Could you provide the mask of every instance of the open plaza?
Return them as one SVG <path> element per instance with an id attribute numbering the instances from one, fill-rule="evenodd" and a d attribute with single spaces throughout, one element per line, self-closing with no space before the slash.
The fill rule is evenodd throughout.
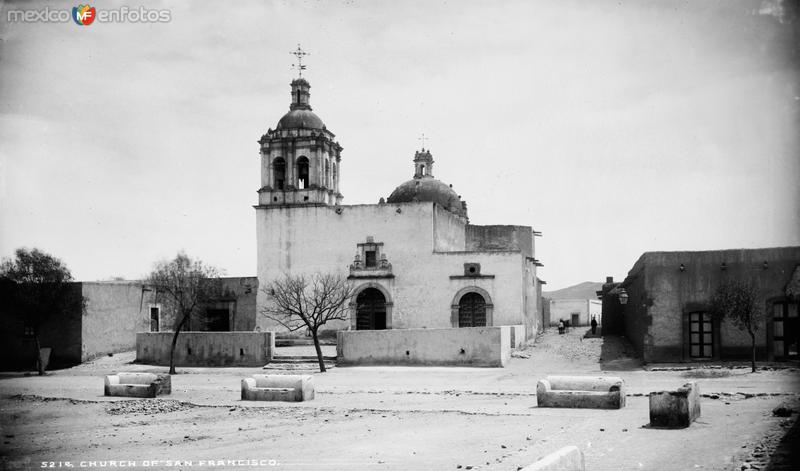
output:
<path id="1" fill-rule="evenodd" d="M 172 378 L 172 394 L 154 399 L 103 397 L 103 376 L 119 371 L 166 372 L 166 368 L 133 363 L 133 352 L 114 355 L 40 377 L 8 374 L 0 379 L 3 469 L 38 469 L 43 466 L 126 467 L 165 469 L 301 469 L 518 470 L 566 446 L 577 446 L 584 455 L 586 470 L 687 469 L 720 470 L 763 469 L 791 469 L 789 450 L 798 446 L 797 413 L 782 418 L 772 412 L 779 407 L 797 410 L 800 378 L 795 367 L 764 368 L 755 373 L 734 364 L 695 366 L 668 364 L 643 367 L 621 337 L 584 338 L 586 329 L 573 329 L 563 336 L 550 329 L 532 347 L 518 350 L 505 368 L 425 367 L 334 367 L 324 374 L 314 373 L 314 363 L 262 368 L 182 368 Z M 536 389 L 538 379 L 564 373 L 619 376 L 626 382 L 626 407 L 612 410 L 537 408 Z M 313 375 L 317 397 L 308 402 L 261 402 L 240 400 L 240 381 L 245 377 L 263 372 Z M 673 389 L 694 380 L 700 388 L 701 415 L 686 429 L 659 429 L 649 427 L 648 393 Z M 303 354 L 309 347 L 284 347 L 277 350 Z M 333 346 L 325 346 L 325 354 L 333 354 Z"/>

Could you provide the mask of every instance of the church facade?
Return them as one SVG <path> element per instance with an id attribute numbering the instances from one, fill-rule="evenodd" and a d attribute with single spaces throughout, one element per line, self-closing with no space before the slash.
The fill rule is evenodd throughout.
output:
<path id="1" fill-rule="evenodd" d="M 508 225 L 479 226 L 468 223 L 467 205 L 450 186 L 433 177 L 434 158 L 428 149 L 417 151 L 413 158 L 413 177 L 396 188 L 387 199 L 375 204 L 343 205 L 339 184 L 343 149 L 310 106 L 310 85 L 303 77 L 291 81 L 291 110 L 260 138 L 261 184 L 257 209 L 258 282 L 261 287 L 286 274 L 338 273 L 348 278 L 354 289 L 349 321 L 327 324 L 326 329 L 346 330 L 480 327 L 524 324 L 528 339 L 541 327 L 541 288 L 535 272 L 540 263 L 535 259 L 534 240 L 538 233 L 528 226 Z M 257 314 L 257 325 L 263 330 L 281 330 L 280 326 Z M 259 291 L 257 299 L 259 313 L 268 301 L 266 293 Z"/>

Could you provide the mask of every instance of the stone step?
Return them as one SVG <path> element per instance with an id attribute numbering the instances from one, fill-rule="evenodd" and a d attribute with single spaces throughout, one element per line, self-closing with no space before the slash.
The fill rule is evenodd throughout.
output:
<path id="1" fill-rule="evenodd" d="M 307 363 L 281 363 L 275 364 L 271 363 L 262 367 L 263 370 L 286 371 L 290 371 L 313 372 L 318 370 L 318 364 L 309 362 Z M 329 370 L 338 366 L 334 363 L 325 362 L 326 369 Z"/>
<path id="2" fill-rule="evenodd" d="M 275 355 L 270 363 L 301 363 L 318 362 L 317 356 L 305 355 L 286 356 L 282 355 Z M 323 362 L 332 362 L 336 361 L 336 356 L 323 356 Z"/>
<path id="3" fill-rule="evenodd" d="M 313 346 L 314 344 L 313 339 L 304 339 L 292 338 L 280 339 L 276 338 L 275 343 L 276 347 L 304 346 Z M 320 340 L 320 345 L 336 345 L 336 340 L 325 340 Z"/>

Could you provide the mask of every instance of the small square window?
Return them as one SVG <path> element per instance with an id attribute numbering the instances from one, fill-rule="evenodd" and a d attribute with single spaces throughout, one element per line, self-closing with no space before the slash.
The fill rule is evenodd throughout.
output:
<path id="1" fill-rule="evenodd" d="M 368 250 L 366 251 L 365 252 L 365 266 L 368 267 L 377 267 L 376 251 L 372 250 Z"/>
<path id="2" fill-rule="evenodd" d="M 479 263 L 465 263 L 464 266 L 464 275 L 467 276 L 480 276 L 480 271 L 481 267 Z"/>

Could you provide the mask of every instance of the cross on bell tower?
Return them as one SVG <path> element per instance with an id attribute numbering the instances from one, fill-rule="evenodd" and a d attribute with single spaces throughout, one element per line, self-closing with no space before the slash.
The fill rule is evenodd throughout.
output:
<path id="1" fill-rule="evenodd" d="M 295 110 L 299 109 L 306 110 L 312 110 L 310 103 L 310 85 L 306 79 L 302 77 L 302 72 L 308 67 L 302 63 L 304 57 L 310 54 L 302 50 L 299 43 L 297 49 L 289 54 L 296 56 L 296 63 L 292 64 L 292 68 L 298 71 L 298 78 L 294 79 L 291 84 L 292 101 L 290 106 L 290 110 Z"/>

